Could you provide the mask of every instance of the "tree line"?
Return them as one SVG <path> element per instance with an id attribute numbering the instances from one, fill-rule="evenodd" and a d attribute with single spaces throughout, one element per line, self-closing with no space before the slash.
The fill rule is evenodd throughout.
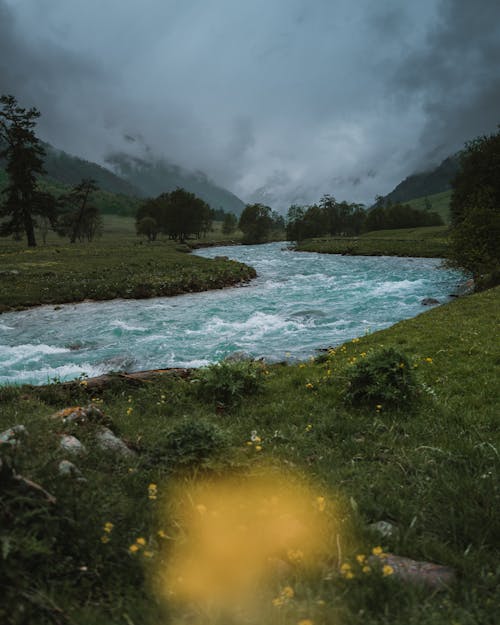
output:
<path id="1" fill-rule="evenodd" d="M 364 205 L 344 201 L 338 202 L 332 195 L 324 195 L 318 203 L 305 207 L 293 205 L 289 208 L 287 215 L 287 236 L 290 240 L 299 241 L 309 238 L 326 235 L 335 236 L 355 236 L 368 231 L 426 226 L 442 225 L 443 221 L 438 214 L 429 210 L 422 211 L 414 208 L 407 204 L 389 202 L 385 205 L 379 198 L 378 205 L 367 211 Z"/>

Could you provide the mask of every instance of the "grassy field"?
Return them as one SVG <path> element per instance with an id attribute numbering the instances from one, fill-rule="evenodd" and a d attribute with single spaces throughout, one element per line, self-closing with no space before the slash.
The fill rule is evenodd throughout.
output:
<path id="1" fill-rule="evenodd" d="M 422 210 L 426 209 L 426 198 L 431 202 L 431 206 L 430 210 L 439 214 L 446 225 L 450 223 L 450 212 L 449 207 L 452 193 L 451 189 L 443 192 L 428 196 L 427 198 L 423 197 L 410 200 L 407 202 L 413 207 Z"/>
<path id="2" fill-rule="evenodd" d="M 2 549 L 0 622 L 14 624 L 143 625 L 165 623 L 327 625 L 496 624 L 500 605 L 499 385 L 498 315 L 500 295 L 499 288 L 461 299 L 326 352 L 312 362 L 268 366 L 232 365 L 186 378 L 170 376 L 136 385 L 120 381 L 99 392 L 84 381 L 71 387 L 56 385 L 40 388 L 1 388 L 0 430 L 22 423 L 28 431 L 17 446 L 1 445 L 0 542 Z M 416 376 L 416 391 L 407 406 L 376 400 L 354 407 L 344 395 L 353 373 L 375 354 L 392 346 L 407 358 L 406 371 Z M 374 549 L 454 567 L 458 579 L 441 592 L 399 580 L 390 569 L 362 559 Z M 137 452 L 131 457 L 100 451 L 94 440 L 99 424 L 91 419 L 72 426 L 50 416 L 59 409 L 91 402 L 105 414 L 103 420 Z M 266 555 L 262 581 L 251 579 L 251 602 L 235 601 L 233 590 L 257 564 L 256 554 Z M 87 446 L 87 453 L 74 457 L 58 448 L 61 433 L 74 434 Z M 71 459 L 82 473 L 83 480 L 58 475 L 58 462 Z M 45 495 L 15 479 L 8 467 L 46 489 L 57 501 L 51 504 Z M 369 527 L 382 520 L 393 526 L 392 535 L 384 537 Z M 203 484 L 215 485 L 229 479 L 216 502 Z M 215 526 L 223 530 L 206 545 L 199 536 Z M 294 501 L 300 523 L 285 509 L 292 490 Z M 296 536 L 303 541 L 289 545 L 284 538 Z M 280 510 L 278 521 L 268 510 Z M 211 588 L 211 601 L 202 592 Z"/>
<path id="3" fill-rule="evenodd" d="M 165 240 L 149 243 L 134 235 L 134 219 L 105 215 L 103 236 L 92 243 L 77 243 L 72 245 L 52 234 L 47 237 L 47 244 L 30 249 L 23 243 L 3 239 L 0 243 L 0 312 L 42 304 L 57 304 L 87 299 L 140 298 L 177 294 L 227 286 L 255 277 L 254 270 L 239 263 L 225 259 L 210 260 L 189 255 L 189 247 Z M 219 237 L 220 232 L 214 231 L 213 236 Z"/>
<path id="4" fill-rule="evenodd" d="M 370 232 L 356 237 L 324 237 L 311 239 L 300 242 L 297 246 L 297 250 L 314 252 L 355 255 L 387 255 L 421 257 L 446 257 L 448 245 L 447 240 L 448 228 L 444 226 L 392 230 L 383 230 Z"/>

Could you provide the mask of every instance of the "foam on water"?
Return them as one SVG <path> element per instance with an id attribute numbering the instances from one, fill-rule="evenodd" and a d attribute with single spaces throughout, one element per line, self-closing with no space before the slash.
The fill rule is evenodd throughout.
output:
<path id="1" fill-rule="evenodd" d="M 202 249 L 197 254 L 207 257 L 224 255 L 254 266 L 259 276 L 246 287 L 146 300 L 118 300 L 65 305 L 56 309 L 50 306 L 2 315 L 0 326 L 0 383 L 46 383 L 54 378 L 65 380 L 85 374 L 92 376 L 112 370 L 133 370 L 169 367 L 199 367 L 221 359 L 233 352 L 240 351 L 272 361 L 285 359 L 288 352 L 290 360 L 304 359 L 314 354 L 317 349 L 338 344 L 371 331 L 377 330 L 424 311 L 420 303 L 424 297 L 433 297 L 444 303 L 462 279 L 461 274 L 440 268 L 440 260 L 385 257 L 358 257 L 297 253 L 283 248 L 283 243 L 265 245 Z"/>

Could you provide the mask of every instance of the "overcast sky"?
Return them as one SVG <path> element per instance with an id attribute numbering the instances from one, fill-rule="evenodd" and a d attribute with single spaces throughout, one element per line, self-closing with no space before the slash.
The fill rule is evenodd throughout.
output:
<path id="1" fill-rule="evenodd" d="M 287 208 L 291 202 L 312 203 L 328 192 L 340 200 L 371 202 L 376 194 L 385 194 L 409 174 L 437 163 L 476 135 L 495 131 L 500 119 L 500 0 L 376 0 L 30 0 L 0 0 L 0 93 L 13 93 L 22 105 L 40 108 L 39 135 L 61 149 L 102 163 L 109 152 L 121 150 L 158 155 L 190 169 L 199 169 L 246 201 L 262 199 L 275 208 Z"/>

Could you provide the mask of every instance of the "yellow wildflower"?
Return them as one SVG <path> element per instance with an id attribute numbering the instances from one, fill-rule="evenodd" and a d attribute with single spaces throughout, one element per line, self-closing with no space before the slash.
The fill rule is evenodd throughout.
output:
<path id="1" fill-rule="evenodd" d="M 101 542 L 105 544 L 109 542 L 110 540 L 109 536 L 106 534 L 105 534 L 100 538 Z"/>
<path id="2" fill-rule="evenodd" d="M 157 485 L 153 483 L 150 483 L 148 487 L 148 498 L 152 500 L 158 499 L 157 498 Z"/>
<path id="3" fill-rule="evenodd" d="M 157 533 L 160 538 L 163 539 L 167 539 L 168 537 L 168 535 L 163 531 L 165 530 L 159 530 Z"/>
<path id="4" fill-rule="evenodd" d="M 262 450 L 262 446 L 260 445 L 256 445 L 255 447 L 255 451 L 259 452 L 260 451 Z"/>
<path id="5" fill-rule="evenodd" d="M 306 386 L 307 390 L 308 388 L 309 390 L 314 388 L 314 385 L 311 383 L 307 383 Z"/>
<path id="6" fill-rule="evenodd" d="M 133 544 L 129 546 L 129 550 L 131 553 L 135 553 L 139 550 L 139 546 L 137 544 Z"/>
<path id="7" fill-rule="evenodd" d="M 146 550 L 143 553 L 144 557 L 151 558 L 155 555 L 154 554 L 152 551 Z"/>
<path id="8" fill-rule="evenodd" d="M 280 597 L 277 597 L 272 600 L 272 605 L 275 607 L 280 607 L 284 604 L 284 600 Z"/>
<path id="9" fill-rule="evenodd" d="M 358 338 L 354 338 L 353 340 L 352 338 L 352 343 L 357 343 L 361 340 Z"/>
<path id="10" fill-rule="evenodd" d="M 146 540 L 142 537 L 140 537 L 136 539 L 136 544 L 141 546 L 145 546 L 146 544 Z"/>
<path id="11" fill-rule="evenodd" d="M 311 619 L 307 618 L 305 619 L 301 619 L 298 623 L 298 625 L 313 625 L 313 621 Z"/>
<path id="12" fill-rule="evenodd" d="M 132 407 L 128 407 L 130 408 L 127 408 L 126 413 L 128 416 L 133 412 L 133 408 Z"/>
<path id="13" fill-rule="evenodd" d="M 114 524 L 110 522 L 106 522 L 103 528 L 106 533 L 111 533 L 112 530 L 114 526 Z"/>
<path id="14" fill-rule="evenodd" d="M 431 357 L 427 357 L 426 359 L 425 357 L 425 362 L 429 363 L 433 363 L 433 359 Z"/>
<path id="15" fill-rule="evenodd" d="M 312 424 L 308 424 L 305 429 L 306 432 L 308 432 L 312 430 L 313 429 L 313 425 Z"/>
<path id="16" fill-rule="evenodd" d="M 291 586 L 287 586 L 283 588 L 280 594 L 281 594 L 281 596 L 287 599 L 290 599 L 294 597 L 294 591 L 292 587 Z"/>
<path id="17" fill-rule="evenodd" d="M 366 556 L 364 554 L 360 554 L 356 556 L 356 559 L 359 564 L 362 565 L 364 564 L 366 560 Z"/>
<path id="18" fill-rule="evenodd" d="M 290 562 L 295 564 L 299 564 L 303 559 L 303 552 L 300 550 L 294 550 L 290 549 L 287 553 L 287 557 Z"/>
<path id="19" fill-rule="evenodd" d="M 378 546 L 372 549 L 372 554 L 375 556 L 380 557 L 383 555 L 383 551 L 382 547 Z"/>
<path id="20" fill-rule="evenodd" d="M 301 363 L 300 365 L 299 363 L 299 368 L 301 368 L 301 369 L 306 367 L 307 366 L 303 363 Z"/>
<path id="21" fill-rule="evenodd" d="M 394 570 L 392 566 L 386 564 L 386 565 L 383 566 L 382 572 L 383 576 L 389 576 L 393 574 L 394 572 Z"/>
<path id="22" fill-rule="evenodd" d="M 371 572 L 371 567 L 367 565 L 365 565 L 364 567 L 363 565 L 362 572 L 366 574 L 372 573 Z"/>

